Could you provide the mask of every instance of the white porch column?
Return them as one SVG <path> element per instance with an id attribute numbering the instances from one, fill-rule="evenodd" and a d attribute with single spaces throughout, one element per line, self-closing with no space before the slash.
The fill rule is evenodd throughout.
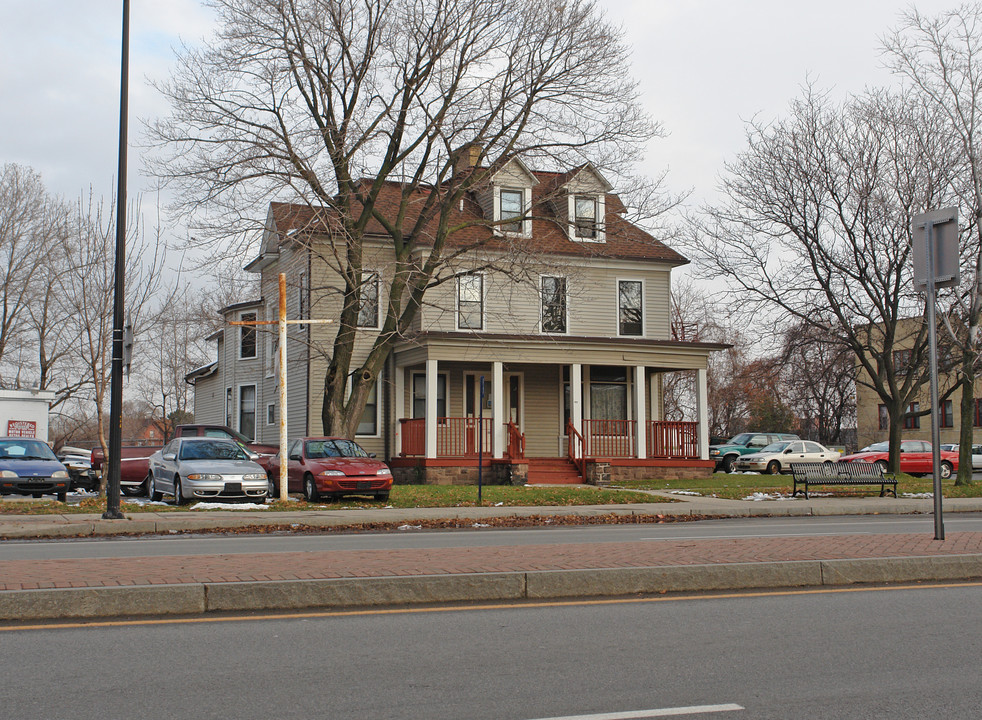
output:
<path id="1" fill-rule="evenodd" d="M 636 366 L 634 377 L 635 411 L 636 433 L 636 456 L 640 459 L 645 459 L 647 455 L 646 441 L 647 437 L 646 406 L 646 379 L 645 366 Z"/>
<path id="2" fill-rule="evenodd" d="M 698 369 L 696 372 L 697 425 L 699 454 L 700 459 L 705 460 L 709 460 L 709 441 L 708 408 L 707 369 Z"/>
<path id="3" fill-rule="evenodd" d="M 492 364 L 492 376 L 491 381 L 492 389 L 492 435 L 493 457 L 499 459 L 503 457 L 506 441 L 504 408 L 503 363 L 495 360 Z"/>
<path id="4" fill-rule="evenodd" d="M 394 390 L 393 413 L 395 425 L 394 442 L 394 454 L 398 456 L 402 453 L 402 441 L 403 441 L 401 420 L 406 417 L 405 408 L 405 368 L 396 365 L 394 369 Z"/>
<path id="5" fill-rule="evenodd" d="M 582 364 L 570 364 L 570 371 L 571 420 L 574 428 L 582 435 L 583 431 L 582 396 Z M 582 448 L 577 448 L 577 457 L 581 457 L 582 452 Z"/>
<path id="6" fill-rule="evenodd" d="M 427 459 L 437 458 L 437 393 L 438 361 L 434 359 L 427 359 L 425 366 L 426 396 L 425 435 L 425 455 Z"/>

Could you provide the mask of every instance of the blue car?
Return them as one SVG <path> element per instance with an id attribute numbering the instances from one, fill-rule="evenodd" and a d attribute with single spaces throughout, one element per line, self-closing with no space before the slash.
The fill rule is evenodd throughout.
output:
<path id="1" fill-rule="evenodd" d="M 0 442 L 0 495 L 12 494 L 29 495 L 39 499 L 43 494 L 55 494 L 59 501 L 65 502 L 71 481 L 68 471 L 45 442 L 35 439 L 1 437 Z"/>

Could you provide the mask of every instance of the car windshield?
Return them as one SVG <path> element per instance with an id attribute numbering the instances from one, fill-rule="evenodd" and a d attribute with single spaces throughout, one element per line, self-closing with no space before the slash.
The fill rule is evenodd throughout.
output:
<path id="1" fill-rule="evenodd" d="M 181 446 L 179 460 L 188 460 L 219 459 L 224 460 L 245 460 L 249 459 L 248 455 L 242 447 L 232 441 L 209 440 L 205 441 L 182 442 Z"/>
<path id="2" fill-rule="evenodd" d="M 889 452 L 889 442 L 878 442 L 863 448 L 860 452 Z"/>
<path id="3" fill-rule="evenodd" d="M 734 437 L 729 440 L 727 444 L 740 445 L 746 445 L 749 441 L 752 436 L 751 433 L 741 433 Z"/>
<path id="4" fill-rule="evenodd" d="M 790 442 L 785 441 L 783 442 L 776 442 L 766 446 L 759 451 L 761 453 L 777 453 L 781 452 L 789 446 Z"/>
<path id="5" fill-rule="evenodd" d="M 55 454 L 47 444 L 39 440 L 25 439 L 14 440 L 8 439 L 6 440 L 0 440 L 0 458 L 16 459 L 49 460 L 57 460 Z"/>
<path id="6" fill-rule="evenodd" d="M 350 440 L 339 439 L 335 440 L 314 440 L 306 442 L 306 457 L 311 458 L 350 457 L 368 457 L 368 453 L 356 443 Z"/>

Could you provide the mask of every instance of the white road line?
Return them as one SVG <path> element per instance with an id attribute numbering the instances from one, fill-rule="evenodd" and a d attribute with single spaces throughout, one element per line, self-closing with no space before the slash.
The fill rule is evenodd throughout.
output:
<path id="1" fill-rule="evenodd" d="M 758 535 L 740 534 L 742 535 L 709 535 L 679 536 L 652 538 L 640 538 L 639 541 L 665 541 L 688 540 L 707 540 L 730 539 L 764 539 L 789 537 L 841 536 L 844 533 L 834 532 L 828 532 L 824 533 L 814 532 L 809 533 L 789 533 Z M 847 535 L 877 535 L 882 533 L 864 532 L 854 532 Z"/>
<path id="2" fill-rule="evenodd" d="M 730 704 L 706 705 L 657 709 L 597 714 L 543 718 L 536 720 L 627 720 L 701 714 L 730 711 L 742 710 L 746 709 L 736 704 Z"/>

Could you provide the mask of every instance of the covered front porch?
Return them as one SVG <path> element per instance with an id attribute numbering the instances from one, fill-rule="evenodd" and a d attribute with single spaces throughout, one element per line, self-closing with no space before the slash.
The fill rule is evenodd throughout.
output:
<path id="1" fill-rule="evenodd" d="M 708 477 L 714 467 L 708 456 L 708 424 L 706 416 L 706 357 L 716 347 L 701 344 L 610 339 L 525 338 L 431 333 L 394 353 L 394 400 L 395 448 L 389 463 L 399 479 L 432 483 L 477 483 L 479 472 L 484 482 L 535 483 L 604 482 L 635 478 Z M 661 374 L 673 370 L 693 370 L 697 413 L 693 421 L 664 420 Z"/>

